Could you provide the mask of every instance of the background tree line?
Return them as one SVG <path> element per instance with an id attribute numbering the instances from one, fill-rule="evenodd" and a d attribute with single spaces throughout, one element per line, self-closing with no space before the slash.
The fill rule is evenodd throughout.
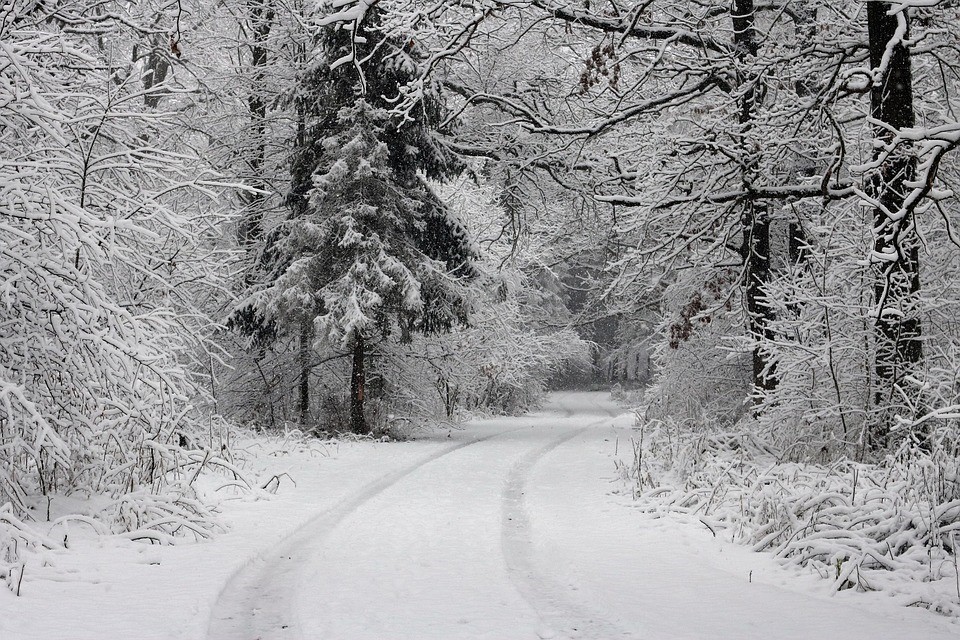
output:
<path id="1" fill-rule="evenodd" d="M 955 250 L 954 217 L 956 42 L 949 26 L 957 15 L 953 3 L 685 2 L 498 2 L 427 5 L 398 1 L 376 3 L 390 33 L 403 33 L 429 51 L 418 82 L 410 83 L 397 110 L 414 109 L 426 79 L 439 79 L 453 96 L 459 129 L 449 139 L 454 150 L 498 167 L 504 190 L 541 217 L 550 213 L 536 204 L 547 191 L 555 204 L 568 195 L 605 221 L 581 248 L 582 255 L 603 247 L 595 307 L 617 317 L 624 335 L 639 336 L 653 346 L 661 370 L 648 398 L 651 410 L 730 424 L 747 416 L 776 436 L 802 442 L 804 451 L 863 456 L 907 435 L 925 440 L 956 406 L 953 315 Z M 360 25 L 367 4 L 346 3 L 336 19 Z M 659 309 L 659 327 L 653 331 L 626 328 L 650 323 L 650 308 Z M 543 237 L 546 246 L 562 246 L 565 240 Z"/>

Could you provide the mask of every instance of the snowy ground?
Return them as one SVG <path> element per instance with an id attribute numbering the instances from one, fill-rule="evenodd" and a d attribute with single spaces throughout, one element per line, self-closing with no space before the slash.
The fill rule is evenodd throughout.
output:
<path id="1" fill-rule="evenodd" d="M 707 639 L 894 638 L 960 638 L 960 624 L 923 610 L 901 608 L 881 595 L 844 592 L 830 596 L 829 585 L 809 574 L 783 569 L 771 558 L 714 538 L 705 528 L 668 519 L 653 520 L 631 508 L 631 498 L 619 495 L 614 460 L 622 456 L 634 420 L 599 394 L 557 394 L 544 412 L 520 418 L 477 421 L 460 430 L 406 443 L 345 443 L 329 447 L 303 446 L 284 454 L 275 445 L 252 449 L 249 465 L 265 478 L 287 471 L 297 484 L 283 477 L 280 493 L 272 500 L 226 500 L 220 508 L 232 531 L 208 543 L 159 548 L 71 531 L 70 549 L 27 563 L 20 599 L 0 589 L 0 639 L 336 639 L 490 639 L 582 638 Z"/>

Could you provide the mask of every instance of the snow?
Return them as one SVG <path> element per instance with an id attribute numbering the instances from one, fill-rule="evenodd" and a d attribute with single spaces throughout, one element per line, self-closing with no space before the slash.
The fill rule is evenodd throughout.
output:
<path id="1" fill-rule="evenodd" d="M 0 636 L 3 640 L 133 638 L 146 640 L 172 638 L 223 639 L 284 638 L 375 639 L 698 638 L 776 639 L 838 637 L 848 640 L 888 637 L 937 639 L 958 637 L 958 623 L 923 610 L 903 608 L 879 594 L 831 593 L 829 581 L 715 537 L 702 525 L 641 514 L 621 484 L 614 461 L 625 455 L 634 420 L 599 393 L 556 394 L 543 412 L 522 417 L 473 421 L 461 429 L 399 443 L 357 442 L 319 443 L 267 441 L 249 447 L 247 469 L 265 479 L 281 474 L 279 493 L 271 500 L 223 499 L 218 508 L 231 531 L 208 542 L 164 548 L 95 535 L 72 523 L 70 549 L 28 559 L 20 598 L 0 589 Z"/>

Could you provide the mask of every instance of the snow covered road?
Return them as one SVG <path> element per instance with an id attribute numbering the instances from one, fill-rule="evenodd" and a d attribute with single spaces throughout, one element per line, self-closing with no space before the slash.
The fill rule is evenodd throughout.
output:
<path id="1" fill-rule="evenodd" d="M 613 405 L 571 405 L 571 398 L 562 398 L 545 414 L 513 421 L 492 421 L 450 436 L 454 442 L 401 469 L 377 479 L 301 528 L 276 550 L 235 575 L 212 612 L 210 640 L 250 638 L 485 638 L 554 637 L 554 631 L 539 620 L 538 611 L 557 607 L 530 565 L 530 524 L 523 505 L 524 488 L 533 466 L 553 449 L 593 427 L 612 423 Z M 575 627 L 581 622 L 569 611 L 563 617 Z M 598 410 L 606 419 L 598 419 L 589 412 Z"/>
<path id="2" fill-rule="evenodd" d="M 517 419 L 480 422 L 450 436 L 451 443 L 376 479 L 310 521 L 282 543 L 233 576 L 213 608 L 208 635 L 211 640 L 294 639 L 425 639 L 643 638 L 647 639 L 742 638 L 957 638 L 957 625 L 923 611 L 907 610 L 862 595 L 829 597 L 824 585 L 809 576 L 786 573 L 768 557 L 733 547 L 685 524 L 649 520 L 630 510 L 612 491 L 617 489 L 613 461 L 616 441 L 626 442 L 633 420 L 599 394 L 562 394 L 542 413 Z"/>
<path id="3" fill-rule="evenodd" d="M 220 506 L 231 531 L 209 542 L 162 548 L 97 536 L 72 527 L 70 549 L 51 552 L 28 565 L 21 598 L 0 589 L 0 640 L 536 640 L 540 638 L 687 640 L 954 639 L 960 637 L 960 624 L 923 610 L 903 608 L 881 594 L 829 593 L 829 582 L 796 569 L 784 569 L 768 555 L 752 553 L 711 534 L 704 526 L 640 514 L 618 480 L 614 460 L 629 459 L 633 420 L 600 393 L 555 394 L 544 411 L 526 416 L 474 421 L 457 430 L 406 442 L 277 442 L 247 444 L 247 466 L 265 478 L 282 475 L 281 490 L 272 500 L 225 499 Z"/>

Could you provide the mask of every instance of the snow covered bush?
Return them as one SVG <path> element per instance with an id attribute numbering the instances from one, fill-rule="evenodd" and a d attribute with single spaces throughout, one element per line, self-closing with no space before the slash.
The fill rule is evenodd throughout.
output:
<path id="1" fill-rule="evenodd" d="M 560 276 L 547 262 L 563 262 L 541 253 L 556 250 L 539 244 L 543 230 L 536 228 L 525 229 L 512 243 L 502 242 L 507 228 L 516 223 L 510 210 L 512 194 L 505 193 L 497 180 L 483 178 L 482 171 L 467 171 L 438 191 L 454 214 L 467 226 L 472 240 L 479 249 L 475 267 L 477 274 L 470 291 L 471 303 L 470 323 L 447 336 L 438 336 L 427 348 L 430 379 L 435 380 L 448 416 L 457 407 L 470 411 L 515 413 L 530 409 L 541 399 L 550 381 L 569 368 L 592 369 L 593 345 L 572 327 L 574 315 L 567 305 Z M 569 203 L 558 198 L 549 204 L 558 208 L 568 207 Z"/>
<path id="2" fill-rule="evenodd" d="M 960 615 L 957 567 L 960 539 L 960 462 L 956 423 L 939 431 L 933 449 L 908 440 L 879 464 L 860 463 L 846 458 L 804 463 L 788 461 L 789 452 L 772 448 L 751 431 L 691 431 L 674 423 L 652 422 L 642 426 L 631 467 L 626 470 L 640 509 L 656 515 L 676 514 L 699 521 L 715 534 L 772 554 L 786 564 L 808 567 L 833 584 L 833 588 L 886 592 L 906 606 L 919 606 L 950 615 Z"/>
<path id="3" fill-rule="evenodd" d="M 202 426 L 194 400 L 201 392 L 193 364 L 215 356 L 206 340 L 212 325 L 202 307 L 219 289 L 211 268 L 223 258 L 216 247 L 216 188 L 195 155 L 181 153 L 170 140 L 170 115 L 150 108 L 137 74 L 124 72 L 106 49 L 90 45 L 81 35 L 60 32 L 58 19 L 46 20 L 33 3 L 14 2 L 0 19 L 0 335 L 0 514 L 0 564 L 17 554 L 17 540 L 28 541 L 24 528 L 35 496 L 76 493 L 103 493 L 117 500 L 104 516 L 110 531 L 157 528 L 172 522 L 160 512 L 194 522 L 201 536 L 212 526 L 188 487 L 170 484 L 184 469 L 183 442 Z M 124 20 L 117 15 L 97 20 L 101 34 L 120 28 Z M 129 518 L 133 504 L 146 505 L 157 517 Z"/>
<path id="4" fill-rule="evenodd" d="M 712 275 L 703 270 L 693 269 L 680 273 L 675 282 L 666 287 L 662 297 L 663 318 L 657 330 L 659 338 L 652 353 L 658 373 L 645 396 L 646 416 L 653 419 L 672 418 L 700 423 L 731 425 L 749 411 L 744 399 L 750 391 L 750 352 L 740 342 L 733 339 L 742 323 L 741 297 L 737 288 L 738 273 L 728 269 Z"/>
<path id="5" fill-rule="evenodd" d="M 546 391 L 547 381 L 570 365 L 590 367 L 591 345 L 570 328 L 550 329 L 539 326 L 525 311 L 516 291 L 504 294 L 507 299 L 499 300 L 475 290 L 478 297 L 471 314 L 472 320 L 468 326 L 454 329 L 450 334 L 419 337 L 409 344 L 384 345 L 376 354 L 375 370 L 389 385 L 390 413 L 420 416 L 444 416 L 451 419 L 465 412 L 487 412 L 513 414 L 528 410 L 538 403 Z M 490 280 L 482 279 L 479 286 L 489 285 Z"/>
<path id="6" fill-rule="evenodd" d="M 760 341 L 758 345 L 775 368 L 778 384 L 762 394 L 759 410 L 760 429 L 769 442 L 781 447 L 795 460 L 847 456 L 863 459 L 867 448 L 866 433 L 875 409 L 871 386 L 874 363 L 869 346 L 873 340 L 873 325 L 870 316 L 872 274 L 869 265 L 858 259 L 858 251 L 869 239 L 862 212 L 855 207 L 832 207 L 808 206 L 803 208 L 806 221 L 805 237 L 808 241 L 803 260 L 795 265 L 779 264 L 779 276 L 767 286 L 767 297 L 775 314 L 770 327 L 774 339 Z"/>

